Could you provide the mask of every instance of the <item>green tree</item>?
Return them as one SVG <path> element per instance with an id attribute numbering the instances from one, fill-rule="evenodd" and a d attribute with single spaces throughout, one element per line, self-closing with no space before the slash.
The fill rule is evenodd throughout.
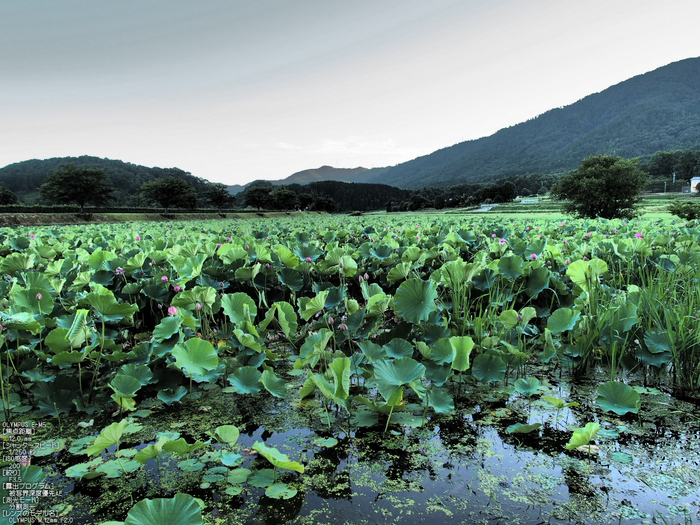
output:
<path id="1" fill-rule="evenodd" d="M 3 186 L 0 186 L 0 205 L 7 205 L 18 204 L 19 200 L 16 194 L 10 190 Z"/>
<path id="2" fill-rule="evenodd" d="M 645 172 L 639 170 L 635 161 L 608 155 L 598 155 L 584 159 L 579 167 L 562 178 L 551 190 L 551 194 L 554 198 L 565 201 L 564 210 L 582 217 L 594 218 L 598 217 L 610 219 L 615 218 L 632 218 L 636 213 L 636 206 L 641 200 L 641 193 L 648 176 Z"/>
<path id="3" fill-rule="evenodd" d="M 260 185 L 259 186 L 249 187 L 245 193 L 245 205 L 261 209 L 271 207 L 270 194 L 272 191 L 272 187 Z"/>
<path id="4" fill-rule="evenodd" d="M 164 213 L 168 213 L 168 208 L 172 207 L 187 208 L 195 208 L 197 205 L 197 193 L 193 186 L 183 179 L 171 176 L 165 176 L 143 184 L 140 190 L 145 199 L 149 202 L 158 204 L 164 208 Z"/>
<path id="5" fill-rule="evenodd" d="M 114 188 L 109 181 L 108 176 L 102 168 L 80 168 L 71 163 L 61 164 L 57 170 L 48 174 L 40 188 L 40 197 L 56 204 L 66 204 L 75 203 L 80 206 L 80 213 L 83 213 L 84 206 L 88 203 L 99 205 L 107 203 L 114 192 Z"/>
<path id="6" fill-rule="evenodd" d="M 228 205 L 230 205 L 234 199 L 233 195 L 228 191 L 228 187 L 224 184 L 220 183 L 212 183 L 207 190 L 206 194 L 207 198 L 218 211 L 220 213 L 222 213 L 222 209 Z"/>

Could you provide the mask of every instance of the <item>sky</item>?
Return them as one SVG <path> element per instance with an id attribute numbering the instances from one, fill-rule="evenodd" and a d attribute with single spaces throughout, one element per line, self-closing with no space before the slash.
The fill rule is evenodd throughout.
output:
<path id="1" fill-rule="evenodd" d="M 466 140 L 483 137 L 667 64 L 700 55 L 700 0 L 197 0 L 1 0 L 0 5 L 0 167 L 22 160 L 87 155 L 151 166 L 176 167 L 213 182 L 243 184 L 258 179 L 282 179 L 298 171 L 326 165 L 343 168 L 391 166 Z"/>

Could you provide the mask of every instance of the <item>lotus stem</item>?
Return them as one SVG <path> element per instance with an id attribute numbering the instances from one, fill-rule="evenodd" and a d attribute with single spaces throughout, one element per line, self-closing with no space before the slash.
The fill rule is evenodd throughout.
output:
<path id="1" fill-rule="evenodd" d="M 393 412 L 394 405 L 392 405 L 390 411 L 389 418 L 388 416 L 387 422 L 385 426 L 384 432 L 385 434 L 388 429 L 388 428 Z"/>

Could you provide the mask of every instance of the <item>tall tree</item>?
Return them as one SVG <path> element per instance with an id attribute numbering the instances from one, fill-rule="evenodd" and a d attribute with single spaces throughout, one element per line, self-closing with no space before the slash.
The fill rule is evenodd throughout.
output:
<path id="1" fill-rule="evenodd" d="M 18 204 L 19 200 L 16 194 L 10 190 L 3 186 L 0 186 L 0 205 L 7 205 Z"/>
<path id="2" fill-rule="evenodd" d="M 647 173 L 639 170 L 635 161 L 608 155 L 598 155 L 584 159 L 579 167 L 562 178 L 551 190 L 551 194 L 555 199 L 565 200 L 564 211 L 583 217 L 593 218 L 598 217 L 610 219 L 615 218 L 632 218 L 636 213 L 636 206 L 641 200 L 641 192 L 648 177 Z"/>
<path id="3" fill-rule="evenodd" d="M 79 205 L 82 214 L 85 204 L 90 203 L 97 205 L 101 205 L 108 202 L 114 190 L 104 169 L 98 168 L 80 168 L 71 163 L 60 165 L 58 169 L 47 175 L 45 181 L 40 188 L 41 198 L 57 204 L 66 204 L 75 203 Z"/>
<path id="4" fill-rule="evenodd" d="M 197 193 L 193 186 L 186 181 L 177 177 L 167 176 L 143 184 L 141 188 L 141 192 L 146 200 L 152 203 L 156 203 L 163 207 L 166 215 L 169 207 L 194 208 L 197 206 Z"/>
<path id="5" fill-rule="evenodd" d="M 206 194 L 207 198 L 217 209 L 221 214 L 223 208 L 232 203 L 234 199 L 233 195 L 228 190 L 227 185 L 220 183 L 212 183 L 209 187 Z"/>

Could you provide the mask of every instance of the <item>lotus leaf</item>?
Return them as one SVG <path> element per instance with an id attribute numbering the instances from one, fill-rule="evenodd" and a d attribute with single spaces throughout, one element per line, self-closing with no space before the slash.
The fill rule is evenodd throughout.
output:
<path id="1" fill-rule="evenodd" d="M 216 369 L 219 363 L 217 352 L 213 345 L 208 341 L 196 337 L 188 340 L 183 344 L 176 344 L 172 352 L 176 366 L 187 371 L 188 374 L 204 375 L 209 371 Z"/>
<path id="2" fill-rule="evenodd" d="M 600 429 L 600 424 L 592 422 L 586 424 L 584 428 L 576 429 L 566 446 L 566 450 L 573 450 L 583 446 L 588 446 Z"/>
<path id="3" fill-rule="evenodd" d="M 580 312 L 564 307 L 556 310 L 548 319 L 547 326 L 551 333 L 556 334 L 560 334 L 566 331 L 573 329 L 580 316 Z"/>
<path id="4" fill-rule="evenodd" d="M 99 454 L 104 450 L 114 445 L 118 444 L 124 432 L 130 423 L 128 419 L 123 419 L 122 421 L 113 423 L 103 429 L 95 440 L 93 445 L 87 448 L 86 453 L 90 456 Z"/>
<path id="5" fill-rule="evenodd" d="M 630 412 L 637 414 L 641 404 L 640 395 L 631 387 L 621 382 L 615 381 L 609 381 L 598 387 L 598 397 L 595 402 L 606 412 L 613 412 L 620 416 Z"/>
<path id="6" fill-rule="evenodd" d="M 196 500 L 190 495 L 177 493 L 173 498 L 165 498 L 145 499 L 140 501 L 130 510 L 123 525 L 162 525 L 167 524 L 190 525 L 203 525 L 203 520 L 200 507 Z"/>
<path id="7" fill-rule="evenodd" d="M 394 308 L 397 314 L 404 318 L 409 322 L 417 324 L 423 321 L 427 321 L 431 313 L 438 309 L 434 301 L 437 299 L 437 284 L 433 281 L 425 281 L 415 278 L 404 281 L 399 287 L 394 298 Z"/>
<path id="8" fill-rule="evenodd" d="M 461 372 L 463 372 L 469 369 L 470 363 L 469 361 L 472 350 L 475 344 L 472 338 L 468 336 L 462 336 L 458 337 L 450 337 L 449 341 L 453 350 L 452 369 Z"/>
<path id="9" fill-rule="evenodd" d="M 542 425 L 541 423 L 529 424 L 516 423 L 507 427 L 507 431 L 510 433 L 530 433 L 535 430 L 539 429 Z"/>
<path id="10" fill-rule="evenodd" d="M 506 363 L 498 356 L 490 354 L 479 354 L 474 360 L 472 367 L 472 375 L 482 382 L 487 383 L 501 381 L 504 379 L 506 370 Z"/>
<path id="11" fill-rule="evenodd" d="M 238 292 L 237 293 L 224 295 L 221 300 L 221 304 L 224 312 L 231 321 L 232 323 L 236 324 L 245 321 L 250 322 L 257 314 L 257 308 L 255 302 L 246 293 Z"/>
<path id="12" fill-rule="evenodd" d="M 293 498 L 298 492 L 297 490 L 291 487 L 287 483 L 275 483 L 266 489 L 265 494 L 268 497 L 274 499 L 285 499 L 285 500 Z"/>
<path id="13" fill-rule="evenodd" d="M 256 394 L 260 391 L 261 387 L 260 381 L 262 374 L 257 368 L 250 366 L 246 366 L 236 369 L 228 379 L 234 390 L 239 394 Z"/>
<path id="14" fill-rule="evenodd" d="M 290 461 L 287 455 L 280 452 L 276 449 L 265 445 L 265 443 L 256 441 L 252 447 L 252 449 L 256 451 L 268 460 L 274 467 L 284 469 L 290 470 L 304 474 L 304 466 L 296 461 Z"/>
<path id="15" fill-rule="evenodd" d="M 280 398 L 284 398 L 287 391 L 286 383 L 282 379 L 277 377 L 272 370 L 265 370 L 260 377 L 260 381 L 265 388 L 269 392 L 274 396 Z"/>
<path id="16" fill-rule="evenodd" d="M 526 380 L 522 378 L 516 380 L 514 384 L 515 391 L 527 397 L 530 397 L 539 393 L 542 389 L 539 379 L 533 377 Z"/>

